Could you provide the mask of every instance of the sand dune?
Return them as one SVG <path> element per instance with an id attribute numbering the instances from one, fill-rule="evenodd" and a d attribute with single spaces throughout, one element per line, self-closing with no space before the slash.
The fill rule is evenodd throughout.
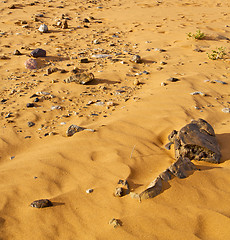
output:
<path id="1" fill-rule="evenodd" d="M 9 1 L 1 1 L 0 30 L 0 98 L 1 102 L 0 155 L 0 239 L 6 240 L 29 239 L 146 239 L 184 239 L 225 240 L 230 238 L 229 226 L 230 222 L 229 192 L 228 187 L 230 183 L 229 114 L 222 110 L 229 107 L 229 48 L 230 28 L 229 24 L 230 4 L 228 0 L 172 1 L 68 1 Z M 192 161 L 201 171 L 193 171 L 186 179 L 179 179 L 175 177 L 163 185 L 163 192 L 154 198 L 140 202 L 127 195 L 117 199 L 113 194 L 119 179 L 127 179 L 132 193 L 140 193 L 163 171 L 175 161 L 173 149 L 169 151 L 163 146 L 168 142 L 167 136 L 174 129 L 178 130 L 193 119 L 203 118 L 213 126 L 221 149 L 222 158 L 220 164 Z M 71 75 L 74 68 L 80 71 L 93 73 L 95 77 L 93 81 L 85 85 L 63 82 Z M 47 57 L 37 58 L 38 66 L 35 70 L 25 69 L 25 63 L 33 49 L 41 48 L 46 50 Z M 53 202 L 53 207 L 38 209 L 29 206 L 35 200 L 47 198 Z M 85 130 L 67 138 L 66 132 L 71 123 L 95 131 Z M 207 56 L 218 48 L 222 48 L 226 54 L 222 59 L 212 60 Z M 188 36 L 188 32 L 195 34 L 198 29 L 205 33 L 206 37 L 200 41 Z M 121 226 L 114 228 L 108 223 L 113 218 L 121 220 Z M 48 25 L 49 33 L 41 33 L 37 30 L 42 23 Z M 57 27 L 57 21 L 67 19 L 68 29 Z M 140 55 L 142 63 L 134 63 L 130 61 L 133 55 Z M 171 77 L 179 79 L 175 82 L 167 81 Z M 16 49 L 20 51 L 22 55 L 13 55 Z M 81 63 L 82 58 L 87 58 L 89 63 Z M 107 54 L 107 57 L 99 58 L 97 54 Z M 93 189 L 93 193 L 87 194 L 86 189 Z M 49 68 L 57 69 L 51 73 L 47 72 Z M 33 103 L 33 107 L 28 107 L 27 103 Z"/>

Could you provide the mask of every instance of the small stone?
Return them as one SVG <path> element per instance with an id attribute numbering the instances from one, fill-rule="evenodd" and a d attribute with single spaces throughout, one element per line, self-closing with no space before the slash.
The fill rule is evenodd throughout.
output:
<path id="1" fill-rule="evenodd" d="M 30 127 L 31 127 L 35 125 L 36 124 L 30 121 L 27 123 L 29 128 Z"/>
<path id="2" fill-rule="evenodd" d="M 141 62 L 141 57 L 139 55 L 135 55 L 131 58 L 131 62 L 137 63 L 141 63 L 142 61 Z"/>
<path id="3" fill-rule="evenodd" d="M 224 108 L 223 107 L 222 112 L 226 113 L 230 113 L 230 108 Z"/>
<path id="4" fill-rule="evenodd" d="M 124 196 L 124 192 L 122 187 L 118 187 L 115 189 L 114 196 L 116 197 L 120 197 Z"/>
<path id="5" fill-rule="evenodd" d="M 115 228 L 120 227 L 118 226 L 122 226 L 122 222 L 118 219 L 113 218 L 113 219 L 110 220 L 109 223 L 111 225 Z"/>
<path id="6" fill-rule="evenodd" d="M 37 68 L 37 61 L 35 59 L 29 58 L 31 59 L 27 59 L 25 63 L 25 67 L 28 69 L 32 69 L 30 70 L 35 69 Z"/>
<path id="7" fill-rule="evenodd" d="M 38 48 L 34 50 L 30 53 L 31 56 L 35 58 L 40 57 L 46 57 L 46 51 L 40 48 Z"/>
<path id="8" fill-rule="evenodd" d="M 32 207 L 39 208 L 43 208 L 53 206 L 53 204 L 50 200 L 46 199 L 39 199 L 41 200 L 36 200 L 31 203 L 30 206 Z"/>
<path id="9" fill-rule="evenodd" d="M 9 6 L 9 9 L 16 9 L 16 5 L 12 4 L 14 5 Z"/>
<path id="10" fill-rule="evenodd" d="M 93 189 L 87 189 L 86 192 L 88 194 L 93 192 Z"/>
<path id="11" fill-rule="evenodd" d="M 27 103 L 26 106 L 27 108 L 34 107 L 34 104 L 32 103 Z"/>
<path id="12" fill-rule="evenodd" d="M 85 129 L 76 125 L 72 124 L 68 129 L 66 133 L 68 137 L 71 136 L 72 136 L 76 133 L 84 130 Z"/>
<path id="13" fill-rule="evenodd" d="M 65 19 L 62 26 L 63 29 L 68 29 L 68 24 L 66 19 Z"/>
<path id="14" fill-rule="evenodd" d="M 34 102 L 39 102 L 39 98 L 37 96 L 34 100 Z"/>
<path id="15" fill-rule="evenodd" d="M 166 80 L 170 82 L 176 82 L 180 80 L 177 78 L 172 77 L 168 79 Z"/>
<path id="16" fill-rule="evenodd" d="M 88 63 L 88 61 L 89 63 L 88 58 L 83 58 L 79 61 L 82 63 Z"/>
<path id="17" fill-rule="evenodd" d="M 166 86 L 168 84 L 164 82 L 163 83 L 162 81 L 161 86 Z"/>
<path id="18" fill-rule="evenodd" d="M 220 80 L 215 80 L 212 82 L 220 83 L 224 85 L 228 83 Z"/>
<path id="19" fill-rule="evenodd" d="M 136 84 L 136 86 L 140 84 L 140 81 L 137 79 L 135 79 L 133 83 L 135 86 Z"/>
<path id="20" fill-rule="evenodd" d="M 89 23 L 90 21 L 86 18 L 84 18 L 83 21 L 85 23 Z"/>
<path id="21" fill-rule="evenodd" d="M 11 155 L 10 160 L 12 160 L 16 157 L 14 156 L 12 156 Z"/>
<path id="22" fill-rule="evenodd" d="M 206 94 L 202 92 L 198 91 L 196 91 L 189 94 L 193 95 L 197 95 L 206 96 Z"/>
<path id="23" fill-rule="evenodd" d="M 43 33 L 47 33 L 48 31 L 48 26 L 45 24 L 41 24 L 38 30 L 39 32 Z"/>
<path id="24" fill-rule="evenodd" d="M 22 55 L 20 51 L 19 50 L 15 50 L 13 53 L 13 55 Z"/>

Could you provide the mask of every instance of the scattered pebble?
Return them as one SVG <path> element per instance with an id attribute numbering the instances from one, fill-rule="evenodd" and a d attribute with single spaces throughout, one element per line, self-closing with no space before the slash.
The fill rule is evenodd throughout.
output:
<path id="1" fill-rule="evenodd" d="M 34 103 L 27 103 L 26 106 L 28 108 L 34 107 Z"/>
<path id="2" fill-rule="evenodd" d="M 134 55 L 133 57 L 132 55 L 131 62 L 137 63 L 141 63 L 142 61 L 140 56 L 138 55 Z"/>
<path id="3" fill-rule="evenodd" d="M 30 127 L 31 127 L 35 125 L 36 124 L 30 121 L 27 123 L 29 128 Z"/>
<path id="4" fill-rule="evenodd" d="M 196 91 L 189 94 L 193 95 L 197 95 L 206 96 L 206 94 L 200 91 Z"/>
<path id="5" fill-rule="evenodd" d="M 84 130 L 85 129 L 76 125 L 73 124 L 68 128 L 66 133 L 68 137 L 72 136 L 76 133 Z"/>
<path id="6" fill-rule="evenodd" d="M 13 53 L 13 55 L 22 55 L 20 51 L 19 50 L 15 50 Z"/>
<path id="7" fill-rule="evenodd" d="M 172 77 L 168 79 L 166 80 L 170 82 L 176 82 L 180 80 L 177 78 Z"/>

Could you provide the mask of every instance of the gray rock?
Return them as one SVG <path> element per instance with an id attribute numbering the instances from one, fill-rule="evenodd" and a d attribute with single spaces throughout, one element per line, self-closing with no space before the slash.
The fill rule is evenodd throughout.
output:
<path id="1" fill-rule="evenodd" d="M 48 31 L 48 26 L 45 24 L 41 24 L 38 30 L 39 32 L 43 33 L 47 33 Z"/>
<path id="2" fill-rule="evenodd" d="M 31 127 L 35 125 L 36 124 L 30 121 L 27 123 L 29 128 L 30 127 Z"/>
<path id="3" fill-rule="evenodd" d="M 72 124 L 68 129 L 66 133 L 68 137 L 71 136 L 72 136 L 76 133 L 84 130 L 85 129 L 76 125 Z"/>
<path id="4" fill-rule="evenodd" d="M 133 57 L 132 55 L 131 62 L 137 63 L 141 63 L 142 61 L 140 56 L 138 55 L 134 55 Z"/>

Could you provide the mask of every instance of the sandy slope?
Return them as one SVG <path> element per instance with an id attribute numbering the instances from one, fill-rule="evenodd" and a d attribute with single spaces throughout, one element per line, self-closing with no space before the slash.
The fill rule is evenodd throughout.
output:
<path id="1" fill-rule="evenodd" d="M 223 108 L 229 107 L 230 98 L 229 84 L 211 83 L 216 79 L 229 83 L 229 70 L 230 2 L 225 0 L 176 1 L 172 0 L 158 1 L 43 1 L 39 2 L 25 1 L 6 1 L 1 3 L 0 28 L 0 54 L 10 59 L 0 59 L 0 100 L 5 99 L 1 104 L 0 153 L 0 239 L 6 240 L 21 239 L 124 239 L 190 239 L 224 240 L 230 238 L 230 208 L 229 204 L 230 192 L 228 187 L 230 183 L 230 147 L 229 114 L 221 112 Z M 167 151 L 164 147 L 170 132 L 199 117 L 208 121 L 214 128 L 221 147 L 222 161 L 217 165 L 200 162 L 194 162 L 201 170 L 193 173 L 186 179 L 174 178 L 164 185 L 164 191 L 156 197 L 140 203 L 128 195 L 121 198 L 114 198 L 113 193 L 119 179 L 127 179 L 133 192 L 141 192 L 155 177 L 169 166 L 174 160 L 173 150 Z M 67 78 L 74 66 L 94 73 L 95 79 L 90 85 L 64 84 L 63 79 Z M 25 69 L 24 63 L 31 51 L 39 46 L 47 51 L 47 57 L 39 60 L 39 69 L 31 71 Z M 30 208 L 29 203 L 40 198 L 48 198 L 54 203 L 54 207 L 42 209 Z M 85 131 L 80 132 L 71 137 L 66 137 L 65 133 L 70 123 L 95 130 L 95 132 Z M 225 47 L 226 54 L 225 59 L 211 60 L 206 55 L 217 47 Z M 39 95 L 40 100 L 34 108 L 27 108 L 26 104 L 33 101 L 32 94 L 42 91 L 49 92 L 49 96 Z M 68 19 L 69 29 L 60 29 L 52 25 L 64 14 Z M 208 36 L 203 40 L 188 39 L 187 32 L 195 33 L 199 28 Z M 47 23 L 51 32 L 42 35 L 37 30 L 41 23 Z M 105 53 L 113 55 L 112 59 L 93 59 L 92 54 Z M 107 223 L 113 218 L 122 220 L 122 226 L 115 229 Z M 133 54 L 138 54 L 144 59 L 142 64 L 131 63 L 130 59 Z M 65 69 L 67 73 L 58 72 L 47 75 L 47 70 L 50 66 Z M 81 57 L 88 57 L 90 62 L 86 64 L 78 63 Z M 38 13 L 45 15 L 34 22 L 31 17 Z M 201 91 L 208 96 L 190 95 L 194 91 Z M 179 82 L 166 82 L 169 77 L 179 78 Z M 16 48 L 24 55 L 18 56 L 12 55 Z M 24 28 L 22 23 L 17 20 L 26 20 L 29 28 Z M 51 110 L 51 106 L 61 106 L 63 110 Z M 95 101 L 104 102 L 104 106 L 95 106 Z M 28 120 L 34 122 L 35 126 L 27 127 Z M 88 194 L 84 191 L 93 187 L 93 193 Z M 133 85 L 135 79 L 140 81 L 140 85 Z M 89 23 L 82 23 L 84 18 L 89 18 Z M 8 9 L 13 4 L 17 4 L 15 9 Z M 193 51 L 198 48 L 204 52 Z M 113 106 L 106 105 L 113 101 Z M 168 85 L 161 86 L 162 81 Z M 99 44 L 93 43 L 96 38 Z M 164 52 L 156 51 L 163 48 Z M 10 113 L 10 118 L 4 118 Z M 168 64 L 162 65 L 162 61 Z"/>

